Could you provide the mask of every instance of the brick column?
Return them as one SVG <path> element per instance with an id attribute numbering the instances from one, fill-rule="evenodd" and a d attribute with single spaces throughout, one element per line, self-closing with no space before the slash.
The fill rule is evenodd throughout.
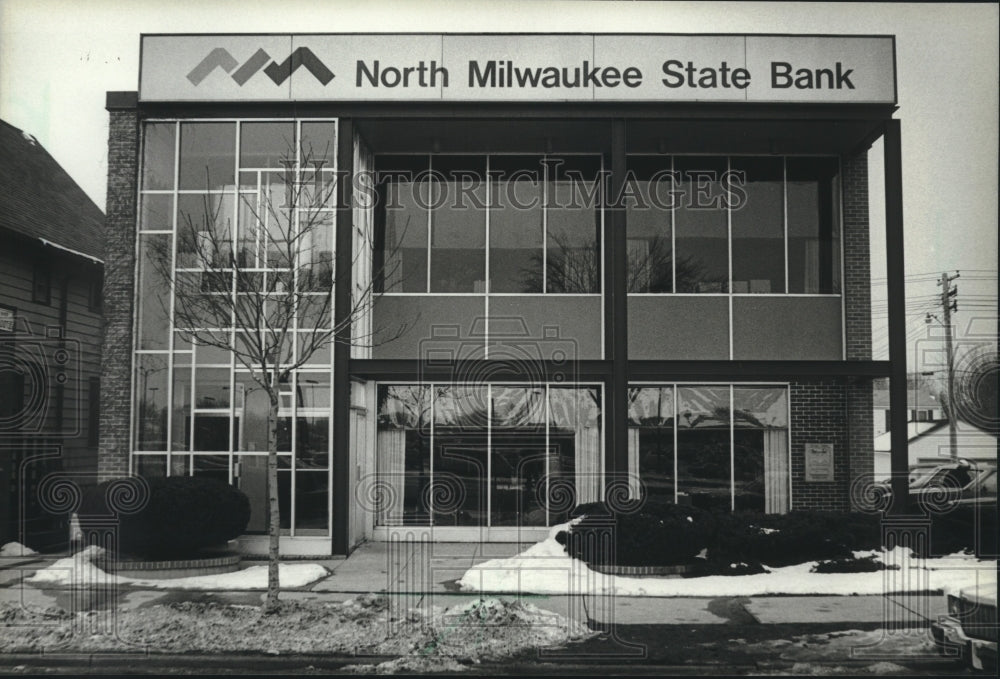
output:
<path id="1" fill-rule="evenodd" d="M 872 359 L 871 289 L 868 199 L 868 172 L 867 149 L 853 156 L 842 158 L 844 246 L 844 281 L 846 352 L 847 361 Z M 872 478 L 874 465 L 874 422 L 872 384 L 871 380 L 850 380 L 846 386 L 845 412 L 847 425 L 848 483 L 864 484 Z M 856 508 L 855 494 L 851 494 L 851 509 Z"/>
<path id="2" fill-rule="evenodd" d="M 131 376 L 134 314 L 133 310 L 135 263 L 137 185 L 139 133 L 136 92 L 108 92 L 106 107 L 110 116 L 108 150 L 108 181 L 106 211 L 104 284 L 103 291 L 104 325 L 101 371 L 100 432 L 98 451 L 98 476 L 101 481 L 126 475 L 128 471 L 130 417 L 131 413 Z"/>

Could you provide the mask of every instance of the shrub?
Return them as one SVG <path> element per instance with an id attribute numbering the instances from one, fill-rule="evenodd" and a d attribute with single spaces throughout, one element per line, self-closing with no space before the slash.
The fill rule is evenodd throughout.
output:
<path id="1" fill-rule="evenodd" d="M 615 510 L 601 502 L 577 507 L 573 514 L 585 517 L 571 528 L 568 533 L 560 533 L 556 538 L 567 547 L 568 554 L 592 565 L 655 566 L 679 565 L 692 563 L 696 556 L 709 546 L 713 529 L 711 514 L 696 508 L 670 504 L 646 506 L 636 512 Z"/>
<path id="2" fill-rule="evenodd" d="M 182 558 L 192 556 L 202 549 L 222 544 L 242 534 L 248 524 L 251 512 L 249 499 L 242 491 L 226 483 L 212 479 L 189 477 L 148 478 L 148 499 L 138 496 L 146 493 L 141 481 L 122 479 L 113 480 L 88 488 L 84 493 L 78 513 L 81 527 L 86 535 L 89 528 L 99 529 L 107 526 L 110 518 L 115 521 L 119 554 L 148 558 Z"/>
<path id="3" fill-rule="evenodd" d="M 877 560 L 875 556 L 869 556 L 860 558 L 849 557 L 838 559 L 821 561 L 811 568 L 811 572 L 816 573 L 850 573 L 873 572 L 885 570 L 898 570 L 900 567 L 896 565 L 887 566 L 884 562 Z"/>

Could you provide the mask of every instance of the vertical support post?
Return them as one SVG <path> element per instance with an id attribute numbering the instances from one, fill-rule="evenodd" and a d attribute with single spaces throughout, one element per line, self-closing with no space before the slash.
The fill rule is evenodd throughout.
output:
<path id="1" fill-rule="evenodd" d="M 886 234 L 890 379 L 889 391 L 891 452 L 890 457 L 893 503 L 890 511 L 897 514 L 906 513 L 909 505 L 908 476 L 908 456 L 907 391 L 904 235 L 900 120 L 894 119 L 886 121 L 884 135 L 885 206 Z"/>
<path id="2" fill-rule="evenodd" d="M 335 242 L 334 321 L 338 329 L 333 347 L 333 395 L 332 506 L 332 550 L 334 554 L 347 554 L 348 550 L 351 490 L 350 459 L 350 423 L 351 385 L 349 377 L 349 366 L 351 351 L 351 312 L 353 243 L 353 137 L 353 120 L 341 118 L 338 124 L 337 147 L 336 235 Z"/>
<path id="3" fill-rule="evenodd" d="M 951 315 L 953 307 L 951 280 L 946 271 L 941 278 L 943 318 L 945 337 L 947 368 L 947 389 L 949 440 L 949 454 L 951 459 L 957 459 L 958 455 L 957 448 L 957 423 L 958 411 L 955 400 L 954 354 L 953 339 L 953 331 Z"/>
<path id="4" fill-rule="evenodd" d="M 605 416 L 607 455 L 607 466 L 613 475 L 623 475 L 628 469 L 627 402 L 628 392 L 628 331 L 627 241 L 625 205 L 619 202 L 626 176 L 626 141 L 627 127 L 625 119 L 614 119 L 611 124 L 611 164 L 605 240 L 607 250 L 605 326 L 606 336 L 606 352 L 612 360 L 612 374 L 609 381 L 610 390 L 605 399 Z"/>

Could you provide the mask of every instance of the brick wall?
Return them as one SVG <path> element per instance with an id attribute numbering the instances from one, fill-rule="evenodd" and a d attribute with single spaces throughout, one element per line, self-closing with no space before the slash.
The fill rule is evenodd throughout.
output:
<path id="1" fill-rule="evenodd" d="M 133 294 L 134 284 L 138 146 L 138 117 L 134 106 L 119 108 L 111 106 L 109 94 L 108 187 L 107 191 L 104 294 L 103 298 L 105 326 L 102 360 L 100 431 L 98 462 L 98 476 L 102 480 L 128 474 L 129 426 L 131 408 L 130 373 L 132 362 Z"/>
<path id="2" fill-rule="evenodd" d="M 848 493 L 850 474 L 846 417 L 846 390 L 843 381 L 838 379 L 794 381 L 790 384 L 791 414 L 792 509 L 846 510 L 848 506 Z M 834 453 L 834 482 L 805 482 L 805 447 L 806 443 L 832 443 Z"/>
<path id="3" fill-rule="evenodd" d="M 846 356 L 848 360 L 872 360 L 872 349 L 870 249 L 868 202 L 868 167 L 867 150 L 854 156 L 842 158 L 843 191 L 844 253 L 844 282 L 846 334 Z M 873 438 L 874 434 L 874 419 L 871 381 L 860 380 L 846 384 L 846 421 L 848 441 L 848 484 L 857 479 L 861 484 L 872 478 L 874 464 Z"/>

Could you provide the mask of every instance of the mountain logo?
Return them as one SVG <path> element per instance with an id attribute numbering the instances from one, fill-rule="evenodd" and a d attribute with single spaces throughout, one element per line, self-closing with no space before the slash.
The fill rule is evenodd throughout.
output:
<path id="1" fill-rule="evenodd" d="M 300 66 L 306 68 L 322 85 L 327 85 L 335 76 L 323 62 L 307 47 L 298 47 L 281 64 L 273 60 L 265 50 L 259 49 L 246 61 L 241 64 L 225 48 L 215 48 L 187 74 L 187 79 L 197 87 L 215 68 L 220 68 L 230 75 L 237 84 L 242 86 L 261 69 L 277 85 L 284 83 Z"/>

